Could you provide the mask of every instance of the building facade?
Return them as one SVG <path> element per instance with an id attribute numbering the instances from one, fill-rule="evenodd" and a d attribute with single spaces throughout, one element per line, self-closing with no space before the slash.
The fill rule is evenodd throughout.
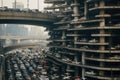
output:
<path id="1" fill-rule="evenodd" d="M 13 4 L 13 8 L 17 7 L 15 8 L 19 9 L 23 9 L 24 8 L 24 4 L 21 2 L 16 2 L 16 3 L 15 5 L 15 1 Z"/>
<path id="2" fill-rule="evenodd" d="M 54 25 L 55 27 L 49 31 L 49 35 L 52 36 L 47 40 L 52 41 L 47 45 L 50 47 L 50 51 L 48 54 L 47 59 L 49 62 L 51 67 L 50 69 L 50 73 L 54 75 L 62 75 L 57 79 L 64 80 L 62 76 L 66 74 L 67 72 L 71 78 L 67 80 L 70 80 L 74 78 L 79 77 L 83 80 L 120 80 L 120 36 L 119 38 L 120 30 L 120 0 L 69 0 L 45 0 L 45 3 L 53 5 L 45 8 L 46 10 L 51 11 L 51 9 L 58 18 L 58 20 Z"/>

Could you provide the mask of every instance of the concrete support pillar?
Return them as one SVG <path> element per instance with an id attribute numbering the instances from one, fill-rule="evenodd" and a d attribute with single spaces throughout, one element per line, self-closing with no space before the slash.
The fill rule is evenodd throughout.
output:
<path id="1" fill-rule="evenodd" d="M 75 76 L 79 76 L 79 68 L 77 67 L 75 67 Z"/>
<path id="2" fill-rule="evenodd" d="M 79 36 L 75 36 L 74 39 L 74 41 L 77 41 L 78 37 Z M 77 31 L 74 31 L 74 34 L 77 35 Z"/>
<path id="3" fill-rule="evenodd" d="M 81 61 L 82 59 L 82 64 L 85 65 L 85 52 L 82 52 L 82 58 Z"/>
<path id="4" fill-rule="evenodd" d="M 77 42 L 78 36 L 75 36 L 74 39 L 74 43 Z M 77 35 L 77 31 L 75 31 L 74 34 Z M 75 49 L 77 46 L 75 43 L 74 45 Z"/>
<path id="5" fill-rule="evenodd" d="M 73 9 L 74 14 L 77 15 L 79 14 L 79 7 L 78 6 L 74 6 Z M 74 4 L 78 4 L 78 1 L 76 0 L 74 0 Z M 80 17 L 77 16 L 75 17 L 74 18 L 74 19 L 78 19 Z"/>
<path id="6" fill-rule="evenodd" d="M 17 41 L 17 45 L 18 44 L 21 42 L 19 38 Z"/>
<path id="7" fill-rule="evenodd" d="M 62 31 L 62 39 L 65 39 L 66 38 L 65 33 L 65 31 Z"/>
<path id="8" fill-rule="evenodd" d="M 100 27 L 105 27 L 105 18 L 104 17 L 100 19 L 102 19 L 102 22 L 100 22 Z M 101 7 L 105 6 L 105 2 L 102 0 L 99 2 L 99 6 Z M 100 43 L 105 43 L 105 37 L 100 37 Z M 105 11 L 104 10 L 100 10 L 100 13 L 98 14 L 103 15 L 105 14 Z M 99 74 L 100 76 L 104 76 L 104 71 L 100 71 Z M 105 30 L 100 30 L 100 34 L 105 34 Z M 105 46 L 100 46 L 100 50 L 105 50 Z M 104 62 L 100 62 L 100 67 L 103 67 L 104 66 Z M 100 58 L 104 58 L 104 54 L 100 54 Z"/>
<path id="9" fill-rule="evenodd" d="M 105 4 L 104 0 L 101 0 L 99 4 L 101 8 L 102 7 L 106 5 Z"/>
<path id="10" fill-rule="evenodd" d="M 74 14 L 78 14 L 79 12 L 79 10 L 78 6 L 74 6 L 74 8 L 73 6 Z M 74 0 L 74 4 L 78 4 L 77 0 Z"/>
<path id="11" fill-rule="evenodd" d="M 5 45 L 10 45 L 12 43 L 10 39 L 5 39 Z"/>
<path id="12" fill-rule="evenodd" d="M 71 66 L 67 65 L 67 69 L 65 70 L 70 70 L 70 67 Z"/>
<path id="13" fill-rule="evenodd" d="M 78 62 L 76 61 L 78 61 L 78 56 L 76 54 L 74 57 L 74 61 Z"/>
<path id="14" fill-rule="evenodd" d="M 66 7 L 65 7 L 64 11 L 65 9 L 65 11 L 69 9 Z M 67 5 L 67 2 L 65 2 L 65 5 Z"/>
<path id="15" fill-rule="evenodd" d="M 79 76 L 79 68 L 77 67 L 75 67 L 75 74 L 73 75 L 78 76 Z M 74 61 L 77 62 L 78 62 L 78 55 L 75 55 L 74 57 Z"/>
<path id="16" fill-rule="evenodd" d="M 84 16 L 87 17 L 87 4 L 86 0 L 84 2 Z"/>
<path id="17" fill-rule="evenodd" d="M 82 68 L 82 79 L 85 79 L 85 68 Z"/>
<path id="18" fill-rule="evenodd" d="M 63 41 L 66 37 L 65 31 L 62 31 L 62 39 Z M 64 45 L 65 47 L 66 43 L 64 41 L 62 45 Z"/>
<path id="19" fill-rule="evenodd" d="M 85 52 L 82 52 L 82 65 L 85 65 Z M 82 79 L 86 78 L 85 77 L 85 68 L 82 68 Z"/>
<path id="20" fill-rule="evenodd" d="M 52 6 L 55 6 L 54 2 Z M 53 9 L 53 12 L 55 12 L 55 9 Z"/>

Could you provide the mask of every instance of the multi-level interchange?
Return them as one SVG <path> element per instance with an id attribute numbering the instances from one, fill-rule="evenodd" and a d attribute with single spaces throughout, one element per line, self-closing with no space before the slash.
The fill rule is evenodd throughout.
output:
<path id="1" fill-rule="evenodd" d="M 45 9 L 49 11 L 51 11 L 57 16 L 58 20 L 53 26 L 55 27 L 49 29 L 49 35 L 51 36 L 49 39 L 50 43 L 48 45 L 50 48 L 50 52 L 48 55 L 48 61 L 50 62 L 51 70 L 51 74 L 60 75 L 61 75 L 61 80 L 63 80 L 62 75 L 66 74 L 70 76 L 72 78 L 79 77 L 84 80 L 84 79 L 89 80 L 120 80 L 120 29 L 120 0 L 45 0 L 45 3 L 49 3 L 53 5 L 45 8 Z"/>

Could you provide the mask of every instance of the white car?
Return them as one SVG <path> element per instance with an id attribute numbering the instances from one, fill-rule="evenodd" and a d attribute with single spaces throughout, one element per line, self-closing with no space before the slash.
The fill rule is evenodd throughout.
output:
<path id="1" fill-rule="evenodd" d="M 99 41 L 95 39 L 94 39 L 88 41 L 91 43 L 95 43 Z"/>
<path id="2" fill-rule="evenodd" d="M 87 75 L 93 75 L 97 74 L 93 71 L 89 71 L 85 72 Z"/>
<path id="3" fill-rule="evenodd" d="M 22 76 L 21 72 L 17 71 L 16 74 L 16 78 L 18 78 L 22 77 Z"/>

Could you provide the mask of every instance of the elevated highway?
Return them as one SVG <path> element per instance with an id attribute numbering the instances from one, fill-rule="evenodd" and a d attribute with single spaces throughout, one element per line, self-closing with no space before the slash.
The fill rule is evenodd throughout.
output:
<path id="1" fill-rule="evenodd" d="M 40 37 L 36 36 L 0 36 L 0 40 L 3 46 L 4 45 L 8 45 L 11 44 L 9 45 L 13 44 L 20 43 L 25 40 L 41 40 Z"/>
<path id="2" fill-rule="evenodd" d="M 23 43 L 17 44 L 6 46 L 3 47 L 4 54 L 5 53 L 15 49 L 22 48 L 32 48 L 38 46 L 42 46 L 40 45 L 44 43 L 43 42 L 41 43 Z"/>
<path id="3" fill-rule="evenodd" d="M 40 39 L 40 37 L 36 36 L 0 36 L 0 39 L 7 39 L 16 40 L 21 39 L 19 40 L 26 39 Z"/>
<path id="4" fill-rule="evenodd" d="M 0 23 L 3 24 L 7 23 L 8 25 L 8 23 L 11 24 L 24 24 L 35 25 L 46 26 L 50 25 L 54 22 L 55 22 L 57 18 L 56 19 L 56 15 L 55 17 L 52 13 L 47 12 L 49 13 L 35 12 L 30 12 L 16 11 L 11 11 L 7 10 L 3 11 L 0 10 Z"/>

